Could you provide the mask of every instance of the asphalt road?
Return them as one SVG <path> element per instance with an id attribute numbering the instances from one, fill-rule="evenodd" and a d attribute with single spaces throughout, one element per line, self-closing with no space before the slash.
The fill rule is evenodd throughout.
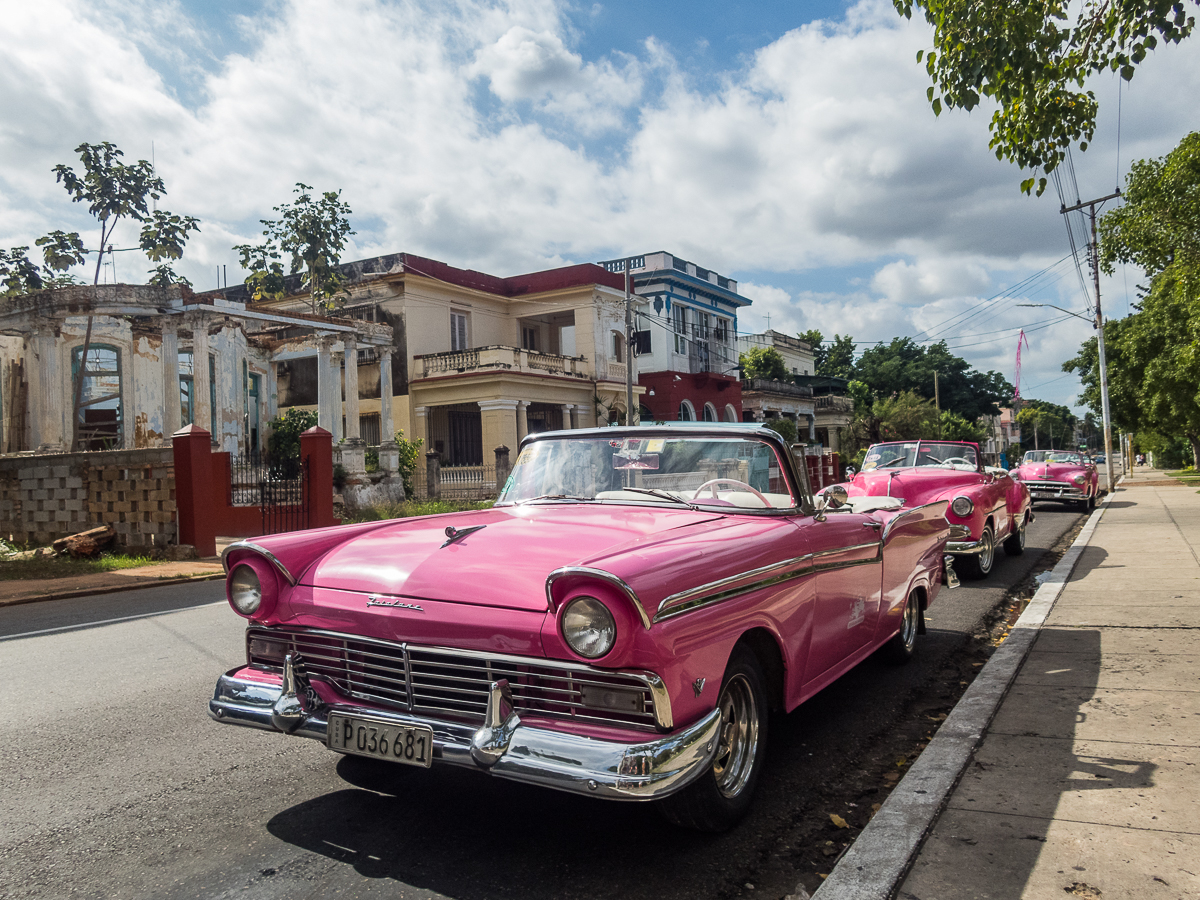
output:
<path id="1" fill-rule="evenodd" d="M 795 885 L 798 842 L 811 839 L 814 820 L 828 818 L 830 798 L 862 769 L 865 754 L 917 703 L 949 696 L 946 683 L 969 635 L 1081 515 L 1051 505 L 1039 509 L 1022 558 L 1000 556 L 990 579 L 940 594 L 913 663 L 897 669 L 872 658 L 793 713 L 771 720 L 768 762 L 751 815 L 728 835 L 700 835 L 673 829 L 645 805 L 611 803 L 518 785 L 459 769 L 412 770 L 338 757 L 314 742 L 219 725 L 207 718 L 206 705 L 217 675 L 242 660 L 242 621 L 224 605 L 222 584 L 211 582 L 0 609 L 0 754 L 0 897 L 190 898 L 447 897 L 463 900 L 546 898 L 671 898 L 782 897 Z"/>

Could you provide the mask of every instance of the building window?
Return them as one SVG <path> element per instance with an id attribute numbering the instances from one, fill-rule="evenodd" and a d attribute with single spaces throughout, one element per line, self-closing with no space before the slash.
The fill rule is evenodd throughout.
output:
<path id="1" fill-rule="evenodd" d="M 714 317 L 714 337 L 716 341 L 722 344 L 728 343 L 729 339 L 729 320 L 719 317 Z"/>
<path id="2" fill-rule="evenodd" d="M 361 414 L 359 418 L 360 428 L 360 436 L 366 445 L 373 447 L 378 446 L 381 442 L 381 415 L 377 413 Z"/>
<path id="3" fill-rule="evenodd" d="M 121 374 L 119 350 L 113 346 L 92 344 L 88 346 L 87 365 L 81 367 L 83 347 L 75 348 L 72 359 L 72 380 L 82 377 L 79 414 L 79 437 L 84 447 L 89 450 L 119 449 L 123 444 Z"/>
<path id="4" fill-rule="evenodd" d="M 612 341 L 611 358 L 620 363 L 624 362 L 624 348 L 625 342 L 623 333 L 616 331 L 612 331 L 611 334 Z"/>
<path id="5" fill-rule="evenodd" d="M 529 327 L 522 327 L 522 347 L 527 351 L 538 351 L 538 329 Z"/>
<path id="6" fill-rule="evenodd" d="M 683 400 L 680 405 L 679 410 L 679 421 L 696 421 L 694 406 L 687 400 Z"/>
<path id="7" fill-rule="evenodd" d="M 727 404 L 725 408 L 725 422 L 736 423 L 738 420 L 736 411 L 733 405 Z"/>
<path id="8" fill-rule="evenodd" d="M 706 422 L 715 422 L 719 421 L 715 406 L 711 403 L 705 403 L 703 410 L 703 420 Z"/>
<path id="9" fill-rule="evenodd" d="M 687 354 L 687 340 L 686 336 L 687 320 L 686 308 L 678 304 L 672 304 L 672 317 L 674 336 L 674 349 L 676 353 L 683 354 Z"/>
<path id="10" fill-rule="evenodd" d="M 194 423 L 195 406 L 194 401 L 194 386 L 193 357 L 190 351 L 178 353 L 179 363 L 179 381 L 181 425 L 189 425 Z"/>
<path id="11" fill-rule="evenodd" d="M 450 312 L 451 351 L 464 351 L 469 349 L 468 336 L 468 316 L 464 313 Z"/>

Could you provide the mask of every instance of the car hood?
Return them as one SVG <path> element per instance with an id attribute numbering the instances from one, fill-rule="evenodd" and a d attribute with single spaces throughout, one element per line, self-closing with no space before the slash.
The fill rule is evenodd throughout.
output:
<path id="1" fill-rule="evenodd" d="M 853 496 L 890 496 L 903 498 L 906 507 L 913 507 L 941 498 L 947 493 L 979 485 L 985 479 L 978 471 L 964 471 L 930 466 L 882 470 L 860 473 L 847 485 L 848 493 Z"/>
<path id="2" fill-rule="evenodd" d="M 667 542 L 721 516 L 696 511 L 638 507 L 537 504 L 396 521 L 362 534 L 330 550 L 304 572 L 300 582 L 318 588 L 535 611 L 546 610 L 546 578 L 552 571 L 563 566 L 602 566 L 603 560 Z M 482 525 L 478 530 L 447 543 L 447 525 L 461 531 Z"/>
<path id="3" fill-rule="evenodd" d="M 1089 470 L 1085 467 L 1073 464 L 1061 463 L 1035 463 L 1018 467 L 1013 473 L 1015 477 L 1023 479 L 1040 480 L 1068 481 L 1080 474 L 1089 475 Z"/>

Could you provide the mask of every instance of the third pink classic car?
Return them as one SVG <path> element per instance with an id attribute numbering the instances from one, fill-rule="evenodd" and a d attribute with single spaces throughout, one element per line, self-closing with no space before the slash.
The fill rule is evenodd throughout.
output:
<path id="1" fill-rule="evenodd" d="M 1021 481 L 1028 487 L 1033 501 L 1053 501 L 1070 503 L 1082 509 L 1094 508 L 1099 492 L 1097 467 L 1087 455 L 1075 451 L 1057 450 L 1035 450 L 1026 452 L 1020 465 L 1011 471 L 1012 477 Z"/>
<path id="2" fill-rule="evenodd" d="M 868 448 L 861 470 L 846 487 L 849 497 L 897 497 L 907 509 L 938 501 L 948 502 L 947 518 L 953 530 L 946 552 L 953 555 L 962 574 L 977 578 L 987 577 L 994 565 L 996 545 L 1002 545 L 1009 556 L 1024 553 L 1026 526 L 1033 520 L 1030 491 L 1002 469 L 983 466 L 978 444 L 966 442 L 914 440 L 874 444 Z"/>
<path id="3" fill-rule="evenodd" d="M 245 540 L 225 552 L 228 602 L 247 622 L 245 659 L 220 678 L 208 709 L 214 720 L 322 741 L 330 750 L 415 767 L 460 766 L 527 783 L 613 800 L 654 801 L 677 824 L 704 830 L 727 829 L 748 809 L 767 749 L 768 709 L 791 710 L 877 650 L 900 662 L 908 659 L 944 579 L 956 583 L 944 551 L 949 535 L 945 501 L 901 507 L 886 498 L 849 503 L 835 490 L 818 505 L 780 435 L 761 426 L 685 423 L 675 426 L 574 430 L 528 436 L 496 504 L 492 509 L 339 527 Z"/>

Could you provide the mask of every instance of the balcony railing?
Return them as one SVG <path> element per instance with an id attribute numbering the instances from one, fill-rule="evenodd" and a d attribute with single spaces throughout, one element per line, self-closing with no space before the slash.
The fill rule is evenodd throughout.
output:
<path id="1" fill-rule="evenodd" d="M 813 398 L 812 388 L 808 386 L 797 385 L 791 382 L 758 378 L 753 378 L 743 384 L 743 393 L 750 391 L 755 391 L 801 398 Z"/>
<path id="2" fill-rule="evenodd" d="M 625 383 L 627 375 L 627 368 L 626 364 L 608 360 L 600 360 L 597 365 L 596 380 L 610 382 Z"/>
<path id="3" fill-rule="evenodd" d="M 853 399 L 849 397 L 828 395 L 815 398 L 815 409 L 833 412 L 853 413 L 854 409 L 854 403 Z"/>
<path id="4" fill-rule="evenodd" d="M 471 372 L 500 371 L 559 374 L 588 379 L 591 375 L 586 364 L 586 357 L 569 357 L 498 345 L 494 345 L 467 350 L 415 355 L 416 379 Z"/>

